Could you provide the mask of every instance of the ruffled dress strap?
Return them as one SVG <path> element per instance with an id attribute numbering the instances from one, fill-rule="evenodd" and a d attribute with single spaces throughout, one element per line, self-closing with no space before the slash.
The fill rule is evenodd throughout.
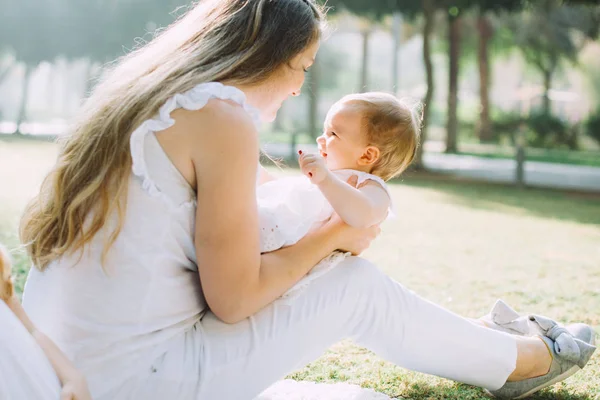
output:
<path id="1" fill-rule="evenodd" d="M 218 82 L 201 83 L 185 93 L 179 93 L 168 99 L 160 109 L 156 116 L 142 123 L 132 134 L 130 138 L 130 148 L 132 159 L 132 171 L 135 176 L 141 179 L 143 189 L 153 197 L 159 197 L 172 206 L 178 206 L 165 194 L 150 176 L 145 153 L 145 139 L 148 134 L 168 129 L 175 124 L 175 120 L 171 117 L 171 113 L 178 108 L 194 111 L 203 108 L 212 98 L 234 101 L 244 108 L 250 115 L 257 127 L 260 121 L 260 115 L 258 110 L 247 103 L 245 94 L 239 88 L 224 85 Z"/>

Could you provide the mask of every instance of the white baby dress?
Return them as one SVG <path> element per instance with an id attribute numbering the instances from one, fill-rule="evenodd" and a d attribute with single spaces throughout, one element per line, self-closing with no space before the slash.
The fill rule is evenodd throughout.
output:
<path id="1" fill-rule="evenodd" d="M 259 217 L 261 252 L 269 252 L 294 244 L 311 231 L 319 227 L 329 219 L 334 211 L 332 207 L 317 186 L 304 176 L 296 176 L 277 179 L 265 183 L 257 187 L 257 198 L 259 213 Z M 294 297 L 313 280 L 330 270 L 351 253 L 336 251 L 325 258 L 294 286 L 281 297 L 286 298 Z M 381 178 L 364 172 L 348 169 L 333 172 L 342 180 L 346 181 L 353 175 L 357 176 L 357 187 L 369 180 L 377 182 L 390 194 L 386 184 Z"/>

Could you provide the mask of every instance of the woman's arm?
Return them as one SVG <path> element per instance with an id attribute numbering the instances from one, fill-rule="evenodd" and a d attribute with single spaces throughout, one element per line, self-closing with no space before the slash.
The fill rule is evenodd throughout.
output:
<path id="1" fill-rule="evenodd" d="M 258 166 L 258 136 L 253 123 L 241 108 L 222 102 L 211 102 L 193 118 L 186 119 L 192 123 L 181 124 L 178 129 L 188 129 L 193 142 L 189 146 L 196 173 L 197 189 L 196 246 L 199 273 L 206 299 L 211 309 L 219 319 L 229 323 L 237 322 L 255 313 L 270 303 L 290 288 L 320 260 L 345 243 L 357 246 L 350 240 L 359 235 L 335 224 L 307 236 L 294 246 L 261 256 L 260 251 L 255 179 Z M 370 236 L 363 233 L 360 239 Z"/>

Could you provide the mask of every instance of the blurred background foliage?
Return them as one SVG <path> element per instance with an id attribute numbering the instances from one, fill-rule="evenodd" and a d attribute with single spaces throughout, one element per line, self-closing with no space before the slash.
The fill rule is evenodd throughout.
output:
<path id="1" fill-rule="evenodd" d="M 424 126 L 422 142 L 433 145 L 420 147 L 453 153 L 478 151 L 477 143 L 513 147 L 516 132 L 522 132 L 528 145 L 537 148 L 596 152 L 600 144 L 600 45 L 597 40 L 600 23 L 600 7 L 597 1 L 529 0 L 420 0 L 329 0 L 327 5 L 333 30 L 325 42 L 302 95 L 287 102 L 273 125 L 264 128 L 264 140 L 272 142 L 309 141 L 317 135 L 328 107 L 339 97 L 350 92 L 373 90 L 386 91 L 424 103 Z M 155 33 L 184 13 L 190 4 L 182 0 L 11 0 L 0 16 L 0 132 L 7 134 L 34 133 L 64 134 L 68 122 L 101 74 L 102 67 L 151 39 Z"/>

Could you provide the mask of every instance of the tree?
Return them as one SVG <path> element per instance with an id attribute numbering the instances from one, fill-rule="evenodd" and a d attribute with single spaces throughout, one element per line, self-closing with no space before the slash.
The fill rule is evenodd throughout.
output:
<path id="1" fill-rule="evenodd" d="M 447 8 L 448 22 L 449 85 L 448 98 L 446 152 L 457 152 L 458 118 L 458 88 L 461 61 L 462 23 L 462 16 L 469 10 L 476 8 L 479 12 L 477 24 L 478 32 L 478 59 L 480 78 L 480 114 L 478 129 L 485 133 L 479 133 L 488 139 L 491 134 L 489 91 L 490 77 L 489 50 L 489 43 L 492 36 L 492 28 L 486 14 L 492 12 L 497 12 L 501 10 L 510 11 L 517 9 L 521 6 L 523 0 L 505 0 L 500 2 L 496 0 L 437 0 L 438 7 Z"/>
<path id="2" fill-rule="evenodd" d="M 490 115 L 490 102 L 489 89 L 491 81 L 491 76 L 489 49 L 489 44 L 493 34 L 493 29 L 484 9 L 480 7 L 477 20 L 478 42 L 478 57 L 477 55 L 479 74 L 479 92 L 480 98 L 479 117 L 477 127 L 477 136 L 481 142 L 488 142 L 492 140 L 493 136 Z"/>
<path id="3" fill-rule="evenodd" d="M 435 13 L 434 0 L 422 0 L 424 21 L 423 26 L 423 52 L 424 62 L 426 70 L 427 88 L 426 94 L 424 100 L 422 126 L 420 142 L 421 144 L 418 149 L 415 159 L 415 166 L 419 169 L 423 169 L 423 158 L 424 146 L 427 136 L 427 131 L 429 124 L 431 105 L 434 94 L 434 76 L 432 59 L 431 54 L 431 36 L 433 28 Z"/>
<path id="4" fill-rule="evenodd" d="M 42 61 L 54 56 L 53 46 L 56 35 L 53 29 L 58 25 L 57 16 L 60 12 L 60 5 L 50 4 L 49 0 L 41 0 L 34 5 L 28 1 L 19 2 L 14 6 L 6 8 L 3 12 L 0 22 L 4 49 L 11 49 L 17 60 L 24 64 L 25 69 L 17 121 L 17 133 L 20 133 L 19 127 L 26 117 L 30 79 L 32 71 Z M 60 32 L 57 39 L 62 40 Z"/>
<path id="5" fill-rule="evenodd" d="M 449 84 L 447 105 L 446 140 L 446 152 L 453 153 L 457 152 L 458 118 L 458 88 L 459 76 L 461 32 L 462 18 L 461 13 L 470 6 L 471 0 L 432 0 L 428 1 L 422 1 L 424 20 L 424 28 L 423 35 L 424 45 L 423 54 L 427 71 L 428 91 L 426 97 L 426 107 L 424 110 L 424 129 L 426 129 L 429 118 L 429 110 L 427 105 L 433 97 L 434 88 L 433 75 L 433 66 L 431 62 L 431 47 L 430 43 L 435 15 L 438 10 L 444 10 L 447 16 L 447 28 L 448 56 L 449 66 L 448 71 L 449 75 L 448 84 Z"/>
<path id="6" fill-rule="evenodd" d="M 493 135 L 490 114 L 490 103 L 489 88 L 492 82 L 490 63 L 490 45 L 494 37 L 494 29 L 490 20 L 490 15 L 498 15 L 503 13 L 519 11 L 523 6 L 523 0 L 505 0 L 500 2 L 496 0 L 477 0 L 475 3 L 477 10 L 477 26 L 478 38 L 477 55 L 479 74 L 479 90 L 480 98 L 479 117 L 477 125 L 477 136 L 481 142 L 488 142 L 493 140 Z"/>
<path id="7" fill-rule="evenodd" d="M 401 13 L 405 18 L 414 19 L 421 13 L 425 14 L 424 33 L 424 61 L 426 65 L 428 86 L 427 93 L 424 100 L 423 116 L 423 127 L 421 135 L 421 143 L 425 142 L 430 103 L 433 98 L 433 65 L 431 61 L 430 46 L 430 36 L 433 29 L 433 22 L 434 12 L 426 13 L 424 11 L 426 7 L 425 3 L 433 4 L 436 0 L 423 0 L 421 5 L 419 2 L 398 0 L 373 0 L 369 1 L 359 0 L 331 0 L 327 2 L 327 6 L 333 6 L 335 10 L 342 7 L 351 12 L 373 21 L 381 21 L 384 16 L 396 13 Z M 422 152 L 423 146 L 421 145 L 418 150 L 414 165 L 418 168 L 422 165 Z M 367 49 L 363 49 L 363 65 L 365 64 L 366 60 Z M 366 66 L 364 65 L 361 70 L 362 77 L 366 76 Z M 361 77 L 361 82 L 365 79 Z"/>
<path id="8" fill-rule="evenodd" d="M 385 2 L 380 0 L 368 3 L 360 0 L 333 0 L 326 2 L 327 6 L 334 7 L 330 10 L 335 14 L 345 9 L 358 16 L 358 29 L 362 37 L 362 46 L 361 63 L 359 81 L 359 89 L 362 93 L 368 91 L 368 66 L 369 42 L 370 36 L 373 30 L 373 22 L 380 22 L 383 17 L 394 10 Z"/>
<path id="9" fill-rule="evenodd" d="M 449 69 L 447 111 L 446 134 L 446 152 L 453 153 L 457 151 L 458 122 L 458 88 L 459 78 L 462 13 L 471 6 L 473 0 L 430 0 L 421 2 L 424 21 L 423 32 L 423 54 L 427 76 L 427 92 L 425 101 L 423 131 L 421 142 L 425 142 L 427 128 L 429 120 L 429 104 L 434 96 L 433 65 L 431 59 L 431 36 L 433 32 L 434 19 L 438 10 L 444 10 L 447 16 L 447 36 Z M 421 162 L 421 154 L 419 153 L 417 159 L 417 163 Z"/>
<path id="10" fill-rule="evenodd" d="M 538 0 L 534 5 L 526 11 L 512 18 L 511 23 L 515 36 L 515 42 L 527 62 L 539 70 L 543 78 L 543 85 L 542 112 L 547 115 L 551 113 L 551 104 L 550 93 L 553 79 L 563 60 L 567 60 L 573 64 L 577 63 L 578 54 L 586 40 L 596 37 L 598 33 L 598 7 L 581 4 L 564 5 L 561 0 Z"/>
<path id="11" fill-rule="evenodd" d="M 104 63 L 128 52 L 134 45 L 136 37 L 145 37 L 154 27 L 167 25 L 174 19 L 172 12 L 176 6 L 184 4 L 184 0 L 156 0 L 144 2 L 141 8 L 139 0 L 117 0 L 108 2 L 71 0 L 38 0 L 34 1 L 20 1 L 9 7 L 0 14 L 0 51 L 10 51 L 25 68 L 22 93 L 17 122 L 18 127 L 27 117 L 27 106 L 31 74 L 40 62 L 53 60 L 60 55 L 70 59 L 88 58 L 97 62 Z"/>
<path id="12" fill-rule="evenodd" d="M 368 92 L 368 74 L 369 44 L 369 40 L 373 29 L 371 21 L 367 19 L 363 18 L 360 22 L 360 31 L 362 38 L 362 57 L 359 88 L 360 92 Z"/>
<path id="13" fill-rule="evenodd" d="M 83 58 L 90 58 L 90 66 L 93 62 L 104 64 L 128 53 L 137 45 L 144 43 L 152 38 L 157 28 L 164 27 L 172 23 L 176 16 L 174 11 L 179 6 L 186 4 L 184 0 L 160 0 L 146 1 L 141 8 L 139 0 L 123 0 L 108 2 L 69 0 L 62 0 L 73 3 L 71 9 L 76 13 L 72 17 L 73 23 L 70 29 L 72 34 L 77 33 L 69 45 L 68 54 L 70 59 Z"/>
<path id="14" fill-rule="evenodd" d="M 392 88 L 394 92 L 397 92 L 399 88 L 398 69 L 398 51 L 400 46 L 402 31 L 402 14 L 397 11 L 392 14 L 392 26 L 391 30 L 393 41 L 392 73 Z"/>
<path id="15" fill-rule="evenodd" d="M 308 128 L 309 134 L 312 138 L 316 138 L 321 128 L 317 128 L 318 110 L 319 97 L 320 81 L 321 70 L 320 65 L 320 61 L 315 60 L 315 62 L 310 70 L 309 77 L 309 119 Z"/>
<path id="16" fill-rule="evenodd" d="M 446 153 L 457 153 L 458 120 L 458 85 L 459 77 L 460 55 L 461 27 L 462 20 L 460 16 L 460 9 L 456 6 L 452 6 L 448 11 L 448 33 L 449 75 L 448 107 L 447 116 Z"/>
<path id="17" fill-rule="evenodd" d="M 0 53 L 0 84 L 1 84 L 11 71 L 14 65 L 14 60 L 11 54 L 8 54 L 3 57 L 3 53 Z"/>

